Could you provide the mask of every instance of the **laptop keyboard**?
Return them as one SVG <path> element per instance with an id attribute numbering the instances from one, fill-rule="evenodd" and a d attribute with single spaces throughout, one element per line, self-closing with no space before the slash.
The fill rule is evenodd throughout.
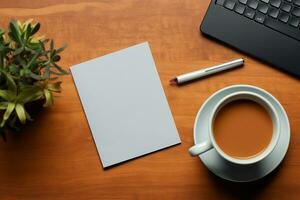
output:
<path id="1" fill-rule="evenodd" d="M 217 4 L 231 11 L 248 18 L 273 29 L 296 39 L 300 41 L 300 0 L 216 0 L 216 4 Z"/>

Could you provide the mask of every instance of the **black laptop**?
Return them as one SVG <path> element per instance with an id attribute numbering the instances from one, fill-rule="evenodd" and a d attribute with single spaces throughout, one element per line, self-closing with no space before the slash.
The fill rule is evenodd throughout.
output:
<path id="1" fill-rule="evenodd" d="M 300 0 L 212 0 L 210 4 L 200 28 L 201 32 L 249 54 L 274 66 L 288 73 L 300 78 L 300 4 Z"/>

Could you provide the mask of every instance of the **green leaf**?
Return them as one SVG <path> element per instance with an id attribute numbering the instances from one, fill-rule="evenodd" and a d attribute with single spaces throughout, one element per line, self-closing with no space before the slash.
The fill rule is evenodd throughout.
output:
<path id="1" fill-rule="evenodd" d="M 50 51 L 53 52 L 54 48 L 54 41 L 52 39 L 50 42 Z"/>
<path id="2" fill-rule="evenodd" d="M 58 54 L 65 50 L 65 49 L 67 46 L 67 44 L 64 44 L 62 47 L 56 50 L 56 54 Z"/>
<path id="3" fill-rule="evenodd" d="M 17 92 L 17 87 L 15 82 L 11 76 L 12 75 L 6 74 L 7 81 L 8 89 L 14 93 L 15 95 Z"/>
<path id="4" fill-rule="evenodd" d="M 27 111 L 25 109 L 26 118 L 27 120 L 32 121 L 33 121 L 33 120 Z"/>
<path id="5" fill-rule="evenodd" d="M 44 79 L 49 79 L 50 77 L 50 66 L 49 65 L 45 67 L 44 74 L 43 75 Z"/>
<path id="6" fill-rule="evenodd" d="M 41 76 L 34 73 L 30 71 L 29 74 L 30 77 L 36 80 L 42 80 L 43 78 Z"/>
<path id="7" fill-rule="evenodd" d="M 31 35 L 33 35 L 37 32 L 39 31 L 40 27 L 40 23 L 36 23 L 38 24 L 32 25 L 34 26 L 31 31 Z"/>
<path id="8" fill-rule="evenodd" d="M 5 126 L 5 122 L 7 121 L 3 120 L 2 121 L 0 125 L 1 128 Z"/>
<path id="9" fill-rule="evenodd" d="M 0 110 L 6 110 L 8 105 L 8 102 L 0 102 Z"/>
<path id="10" fill-rule="evenodd" d="M 4 30 L 0 28 L 0 37 L 2 37 L 5 33 L 5 31 Z"/>
<path id="11" fill-rule="evenodd" d="M 40 99 L 44 99 L 44 95 L 43 91 L 40 91 L 36 93 L 34 97 L 35 98 L 33 98 L 29 101 L 27 102 L 35 101 Z"/>
<path id="12" fill-rule="evenodd" d="M 7 101 L 10 101 L 11 100 L 11 96 L 8 90 L 0 90 L 0 97 Z"/>
<path id="13" fill-rule="evenodd" d="M 8 89 L 9 91 L 16 95 L 17 93 L 17 87 L 15 82 L 11 76 L 12 75 L 10 75 L 6 72 L 1 69 L 0 68 L 0 72 L 2 72 L 2 74 L 6 77 Z"/>
<path id="14" fill-rule="evenodd" d="M 25 68 L 31 68 L 31 67 L 37 59 L 39 55 L 40 54 L 35 54 L 27 64 Z"/>
<path id="15" fill-rule="evenodd" d="M 53 77 L 49 78 L 49 80 L 53 81 L 58 79 L 58 77 Z"/>
<path id="16" fill-rule="evenodd" d="M 19 55 L 17 55 L 15 59 L 14 64 L 16 64 L 21 65 L 24 69 L 26 65 L 27 65 L 24 59 Z"/>
<path id="17" fill-rule="evenodd" d="M 70 74 L 68 72 L 61 67 L 54 63 L 53 64 L 53 65 L 61 74 L 65 75 Z"/>
<path id="18" fill-rule="evenodd" d="M 9 102 L 6 110 L 3 116 L 3 121 L 7 121 L 8 117 L 9 118 L 15 107 L 15 103 Z"/>
<path id="19" fill-rule="evenodd" d="M 26 39 L 26 31 L 22 31 L 24 30 L 22 29 L 19 31 L 21 32 L 20 36 L 22 41 L 26 41 L 27 37 Z"/>
<path id="20" fill-rule="evenodd" d="M 17 49 L 13 52 L 13 55 L 17 55 L 21 54 L 24 50 L 24 47 L 21 47 Z"/>
<path id="21" fill-rule="evenodd" d="M 49 70 L 50 74 L 59 75 L 61 75 L 61 73 L 54 71 L 50 70 L 50 72 Z"/>
<path id="22" fill-rule="evenodd" d="M 55 92 L 61 92 L 61 83 L 63 82 L 59 81 L 58 82 L 52 83 L 48 83 L 46 87 L 48 90 Z"/>
<path id="23" fill-rule="evenodd" d="M 25 50 L 32 54 L 35 54 L 36 52 L 36 51 L 33 47 L 32 49 L 32 45 L 29 43 L 28 42 L 24 48 Z"/>
<path id="24" fill-rule="evenodd" d="M 39 40 L 45 44 L 49 42 L 50 40 L 51 39 L 47 38 L 45 39 Z"/>
<path id="25" fill-rule="evenodd" d="M 41 54 L 42 50 L 43 51 L 41 46 L 38 42 L 36 43 L 27 43 L 26 48 L 25 46 L 25 50 L 30 51 L 30 53 L 34 54 L 37 53 Z"/>
<path id="26" fill-rule="evenodd" d="M 52 59 L 53 62 L 58 62 L 61 58 L 59 55 L 55 54 Z"/>
<path id="27" fill-rule="evenodd" d="M 27 73 L 25 72 L 29 71 L 25 69 L 21 69 L 20 72 L 20 76 L 22 77 L 27 76 Z"/>
<path id="28" fill-rule="evenodd" d="M 30 24 L 27 24 L 25 28 L 25 31 L 24 32 L 26 33 L 25 37 L 27 41 L 30 37 L 31 35 L 32 28 Z"/>
<path id="29" fill-rule="evenodd" d="M 22 124 L 25 124 L 26 120 L 26 114 L 24 106 L 21 104 L 16 104 L 15 108 L 17 115 L 19 119 Z"/>
<path id="30" fill-rule="evenodd" d="M 34 20 L 31 18 L 27 20 L 23 23 L 23 25 L 27 25 L 32 24 L 30 23 Z"/>
<path id="31" fill-rule="evenodd" d="M 17 74 L 19 71 L 19 67 L 17 65 L 13 64 L 8 67 L 10 72 L 10 73 L 15 74 Z"/>
<path id="32" fill-rule="evenodd" d="M 14 37 L 16 37 L 12 32 L 8 32 L 8 35 L 11 40 L 17 42 L 15 43 L 21 44 L 16 40 L 19 40 Z M 2 123 L 1 122 L 1 124 L 2 124 Z"/>
<path id="33" fill-rule="evenodd" d="M 51 91 L 50 91 L 46 89 L 44 89 L 44 93 L 46 101 L 45 102 L 43 106 L 46 107 L 51 106 L 53 103 L 53 99 Z"/>
<path id="34" fill-rule="evenodd" d="M 40 46 L 43 51 L 45 51 L 45 47 L 44 42 L 40 41 L 39 42 Z M 47 54 L 46 53 L 46 55 L 47 55 Z"/>
<path id="35" fill-rule="evenodd" d="M 20 28 L 16 20 L 11 20 L 10 24 L 9 25 L 10 30 L 9 35 L 11 38 L 13 40 L 17 42 L 21 45 L 23 45 L 23 43 L 21 39 L 21 35 Z"/>
<path id="36" fill-rule="evenodd" d="M 27 87 L 23 88 L 17 98 L 17 102 L 22 103 L 24 104 L 38 99 L 42 97 L 43 97 L 43 91 L 39 88 L 35 86 L 30 86 L 32 87 Z"/>

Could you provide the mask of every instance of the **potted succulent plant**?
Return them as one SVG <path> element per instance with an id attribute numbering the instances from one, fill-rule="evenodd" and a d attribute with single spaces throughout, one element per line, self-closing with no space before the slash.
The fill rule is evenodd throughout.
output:
<path id="1" fill-rule="evenodd" d="M 57 64 L 60 59 L 59 53 L 60 53 L 64 50 L 66 46 L 56 49 L 52 40 L 37 36 L 36 35 L 40 27 L 40 23 L 34 23 L 30 20 L 23 22 L 13 20 L 9 22 L 9 27 L 7 32 L 0 28 L 0 133 L 5 141 L 5 133 L 10 129 L 19 130 L 22 124 L 24 124 L 28 121 L 32 120 L 28 106 L 28 105 L 35 106 L 41 105 L 40 102 L 43 101 L 43 106 L 46 107 L 53 105 L 53 97 L 52 92 L 61 92 L 61 81 L 58 80 L 59 76 L 68 74 L 69 73 Z"/>

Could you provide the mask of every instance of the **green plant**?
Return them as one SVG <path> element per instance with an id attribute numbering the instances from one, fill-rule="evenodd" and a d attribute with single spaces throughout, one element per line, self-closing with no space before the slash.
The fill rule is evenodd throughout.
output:
<path id="1" fill-rule="evenodd" d="M 0 132 L 5 139 L 5 132 L 9 127 L 15 130 L 19 130 L 21 124 L 25 124 L 27 120 L 32 120 L 26 108 L 27 103 L 32 104 L 40 100 L 44 101 L 44 107 L 51 106 L 53 103 L 53 99 L 52 92 L 61 92 L 61 81 L 57 80 L 59 76 L 68 74 L 69 73 L 57 64 L 60 59 L 59 53 L 60 53 L 64 50 L 66 46 L 56 49 L 52 40 L 36 36 L 36 34 L 40 28 L 40 23 L 34 23 L 30 20 L 23 22 L 13 20 L 10 21 L 7 33 L 2 29 L 0 27 Z"/>

